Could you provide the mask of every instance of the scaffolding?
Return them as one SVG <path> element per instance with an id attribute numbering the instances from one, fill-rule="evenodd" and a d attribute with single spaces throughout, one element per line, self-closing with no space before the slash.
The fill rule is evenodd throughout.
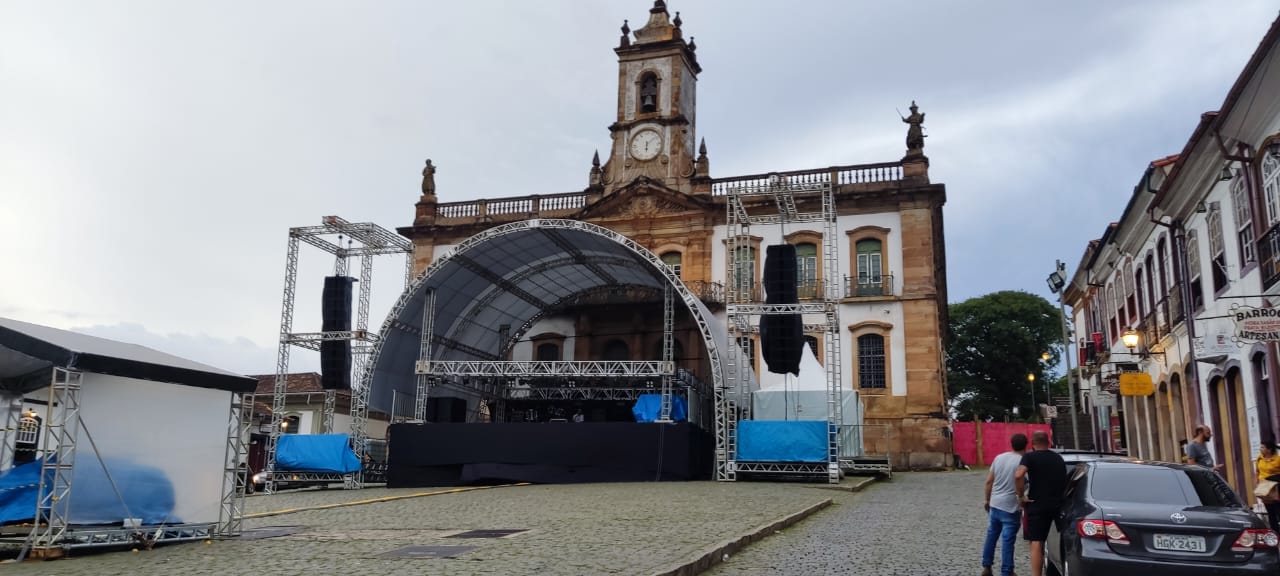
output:
<path id="1" fill-rule="evenodd" d="M 382 255 L 405 255 L 404 286 L 409 286 L 413 277 L 413 244 L 406 239 L 373 223 L 352 223 L 336 216 L 325 216 L 320 225 L 290 228 L 289 233 L 284 291 L 282 304 L 279 350 L 267 447 L 265 490 L 274 493 L 276 486 L 276 453 L 286 406 L 290 351 L 293 346 L 319 351 L 321 341 L 347 340 L 352 342 L 353 367 L 350 410 L 352 445 L 358 459 L 363 462 L 366 449 L 369 387 L 364 376 L 378 336 L 368 331 L 368 321 L 373 258 Z M 292 331 L 298 261 L 301 242 L 333 255 L 335 259 L 335 274 L 346 275 L 348 258 L 360 257 L 359 296 L 354 330 L 311 333 L 296 333 Z M 325 432 L 334 432 L 333 417 L 336 406 L 336 391 L 326 391 L 322 420 Z M 347 488 L 359 488 L 363 484 L 361 471 L 339 477 Z M 332 481 L 330 474 L 323 479 L 307 479 L 316 482 Z M 333 236 L 338 236 L 337 243 L 327 239 Z M 343 247 L 343 238 L 349 243 Z"/>
<path id="2" fill-rule="evenodd" d="M 717 480 L 735 481 L 739 472 L 764 475 L 807 476 L 825 476 L 829 483 L 838 483 L 840 478 L 840 428 L 842 424 L 841 339 L 839 320 L 839 257 L 837 219 L 832 182 L 827 177 L 807 178 L 796 182 L 775 173 L 766 179 L 727 189 L 726 270 L 726 305 L 729 348 L 725 357 L 725 385 L 715 387 Z M 820 331 L 824 338 L 824 368 L 827 386 L 827 462 L 818 463 L 740 462 L 736 460 L 738 421 L 752 418 L 750 350 L 752 334 L 756 332 L 760 316 L 772 314 L 801 314 L 806 331 Z M 824 282 L 811 301 L 788 304 L 762 304 L 755 280 L 755 249 L 750 233 L 752 226 L 767 226 L 785 235 L 785 225 L 816 222 L 822 225 L 822 269 Z"/>

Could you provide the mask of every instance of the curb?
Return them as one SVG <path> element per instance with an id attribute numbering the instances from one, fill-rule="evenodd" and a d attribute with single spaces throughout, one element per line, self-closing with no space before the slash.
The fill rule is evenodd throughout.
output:
<path id="1" fill-rule="evenodd" d="M 653 576 L 693 576 L 701 573 L 720 563 L 725 555 L 733 554 L 750 544 L 791 526 L 831 505 L 832 499 L 825 499 L 804 509 L 775 521 L 757 527 L 743 535 L 703 550 L 692 560 L 680 564 L 674 567 L 654 573 Z"/>
<path id="2" fill-rule="evenodd" d="M 843 483 L 838 485 L 827 485 L 809 486 L 810 488 L 826 490 L 831 490 L 854 493 L 862 491 L 865 488 L 878 480 L 874 475 L 869 477 L 861 477 L 847 484 Z"/>
<path id="3" fill-rule="evenodd" d="M 504 485 L 465 487 L 403 495 L 390 496 L 386 497 L 312 506 L 291 508 L 243 515 L 242 519 L 254 519 L 308 511 L 322 510 L 386 502 L 437 495 L 452 494 L 487 489 L 530 485 L 530 483 L 518 483 Z"/>

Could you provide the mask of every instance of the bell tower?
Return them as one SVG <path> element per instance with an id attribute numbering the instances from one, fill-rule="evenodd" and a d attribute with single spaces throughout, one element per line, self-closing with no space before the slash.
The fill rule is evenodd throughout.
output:
<path id="1" fill-rule="evenodd" d="M 604 186 L 606 195 L 640 177 L 647 177 L 687 193 L 693 192 L 690 180 L 695 174 L 697 166 L 695 130 L 697 74 L 702 71 L 696 60 L 696 45 L 691 37 L 687 42 L 683 37 L 679 12 L 671 18 L 664 0 L 656 0 L 650 11 L 647 23 L 633 34 L 626 20 L 623 25 L 620 45 L 615 49 L 619 62 L 617 119 L 609 128 L 612 135 L 612 150 L 604 169 Z"/>

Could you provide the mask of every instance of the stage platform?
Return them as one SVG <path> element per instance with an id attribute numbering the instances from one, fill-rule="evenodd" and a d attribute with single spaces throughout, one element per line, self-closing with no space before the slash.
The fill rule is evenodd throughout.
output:
<path id="1" fill-rule="evenodd" d="M 707 432 L 686 422 L 667 423 L 601 422 L 546 422 L 542 423 L 452 423 L 396 424 L 389 427 L 387 485 L 392 488 L 519 482 L 546 483 L 681 481 L 710 479 L 713 471 L 713 439 Z"/>

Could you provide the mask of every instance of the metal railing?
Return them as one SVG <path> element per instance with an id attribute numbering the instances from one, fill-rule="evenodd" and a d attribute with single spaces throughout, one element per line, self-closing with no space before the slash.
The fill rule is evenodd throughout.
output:
<path id="1" fill-rule="evenodd" d="M 585 191 L 567 193 L 487 200 L 481 200 L 439 203 L 436 209 L 437 217 L 442 219 L 477 218 L 500 216 L 561 216 L 585 206 L 589 195 Z"/>
<path id="2" fill-rule="evenodd" d="M 859 276 L 855 277 L 845 276 L 844 281 L 844 298 L 851 298 L 885 296 L 892 296 L 894 287 L 894 277 L 891 273 L 877 276 Z"/>
<path id="3" fill-rule="evenodd" d="M 780 184 L 786 184 L 798 186 L 829 182 L 838 185 L 843 185 L 899 181 L 903 179 L 902 164 L 898 162 L 839 166 L 824 168 L 719 178 L 712 181 L 712 196 L 726 196 L 732 188 L 763 188 Z"/>

